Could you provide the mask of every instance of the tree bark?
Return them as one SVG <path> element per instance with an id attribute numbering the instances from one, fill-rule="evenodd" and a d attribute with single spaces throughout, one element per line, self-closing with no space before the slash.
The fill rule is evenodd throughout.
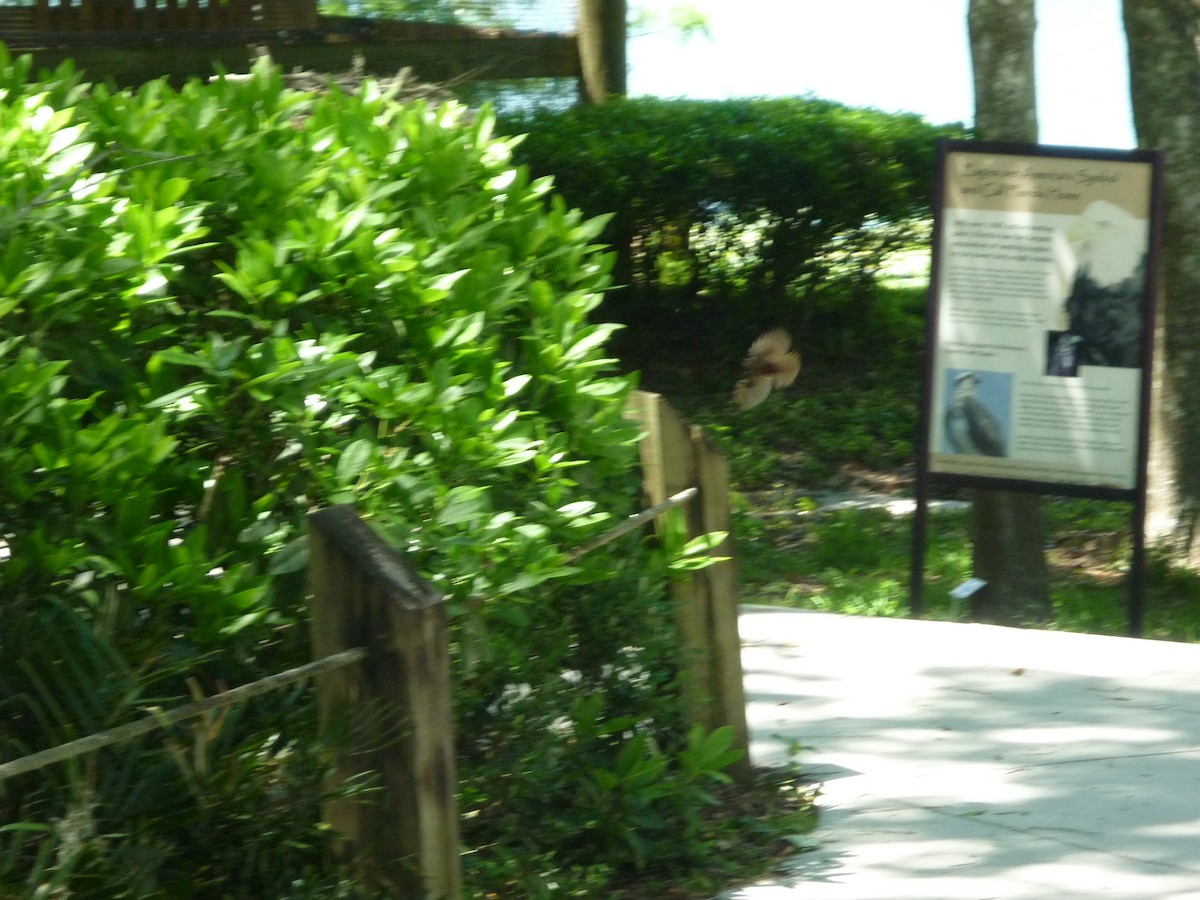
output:
<path id="1" fill-rule="evenodd" d="M 1200 519 L 1200 401 L 1193 386 L 1200 384 L 1200 223 L 1200 56 L 1196 45 L 1200 23 L 1200 4 L 1193 0 L 1124 0 L 1123 10 L 1130 65 L 1131 94 L 1135 126 L 1140 147 L 1165 151 L 1165 212 L 1161 290 L 1156 319 L 1147 524 L 1147 539 L 1194 566 L 1200 564 L 1197 524 Z"/>
<path id="2" fill-rule="evenodd" d="M 1048 572 L 1045 557 L 1045 529 L 1042 498 L 1035 494 L 976 490 L 972 508 L 973 574 L 988 584 L 972 596 L 970 614 L 974 620 L 1008 624 L 1021 624 L 1048 619 L 1051 609 Z M 968 11 L 968 29 L 975 89 L 975 138 L 982 140 L 1036 143 L 1038 136 L 1034 50 L 1035 19 L 1034 0 L 971 0 Z"/>
<path id="3" fill-rule="evenodd" d="M 579 8 L 578 41 L 582 75 L 580 85 L 583 102 L 601 103 L 610 97 L 625 95 L 627 90 L 627 0 L 581 0 Z"/>
<path id="4" fill-rule="evenodd" d="M 968 11 L 968 26 L 975 94 L 975 135 L 978 139 L 1035 143 L 1038 139 L 1034 45 L 1036 25 L 1033 0 L 971 0 Z"/>

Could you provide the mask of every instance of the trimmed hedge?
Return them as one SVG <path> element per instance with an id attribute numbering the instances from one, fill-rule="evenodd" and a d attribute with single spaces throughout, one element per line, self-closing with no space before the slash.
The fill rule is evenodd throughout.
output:
<path id="1" fill-rule="evenodd" d="M 561 110 L 542 109 L 506 117 L 500 126 L 510 133 L 529 133 L 515 157 L 537 175 L 552 175 L 566 200 L 592 215 L 615 213 L 603 237 L 620 253 L 619 280 L 639 287 L 642 298 L 669 284 L 712 291 L 751 290 L 779 298 L 849 272 L 870 275 L 882 254 L 912 238 L 909 225 L 930 215 L 936 138 L 961 133 L 959 126 L 933 126 L 915 115 L 886 113 L 817 99 L 791 98 L 712 101 L 638 98 Z"/>

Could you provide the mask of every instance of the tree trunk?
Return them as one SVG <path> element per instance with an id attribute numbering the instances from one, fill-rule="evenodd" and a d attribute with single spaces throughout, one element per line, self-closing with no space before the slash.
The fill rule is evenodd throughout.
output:
<path id="1" fill-rule="evenodd" d="M 1034 143 L 1038 140 L 1035 82 L 1034 39 L 1036 24 L 1033 0 L 971 0 L 968 13 L 968 25 L 975 93 L 975 137 L 981 140 L 1008 141 Z"/>
<path id="2" fill-rule="evenodd" d="M 970 614 L 974 620 L 1010 624 L 1023 624 L 1048 618 L 1051 610 L 1048 572 L 1045 559 L 1045 529 L 1042 498 L 1034 494 L 976 490 L 972 508 L 973 572 L 988 585 L 972 596 Z M 1034 47 L 1035 27 L 1034 0 L 971 0 L 968 13 L 968 27 L 975 91 L 975 138 L 982 140 L 1036 143 L 1038 136 L 1035 84 Z"/>
<path id="3" fill-rule="evenodd" d="M 600 103 L 612 96 L 624 96 L 627 86 L 627 0 L 581 0 L 579 7 L 578 40 L 582 74 L 581 83 L 581 99 L 585 102 Z"/>
<path id="4" fill-rule="evenodd" d="M 1194 0 L 1124 0 L 1124 20 L 1129 53 L 1132 106 L 1140 147 L 1165 151 L 1165 214 L 1161 292 L 1156 321 L 1148 500 L 1147 539 L 1194 565 L 1200 564 L 1200 542 L 1196 535 L 1200 506 L 1200 403 L 1194 392 L 1200 381 L 1200 252 L 1196 250 L 1200 232 L 1200 59 L 1197 48 L 1200 8 Z"/>

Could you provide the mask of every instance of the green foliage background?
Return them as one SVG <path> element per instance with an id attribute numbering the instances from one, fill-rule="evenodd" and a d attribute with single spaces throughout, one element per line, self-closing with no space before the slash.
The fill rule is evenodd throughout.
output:
<path id="1" fill-rule="evenodd" d="M 937 137 L 960 134 L 959 126 L 934 126 L 914 115 L 889 114 L 811 97 L 713 101 L 641 97 L 567 109 L 538 109 L 506 115 L 502 127 L 511 133 L 530 133 L 516 154 L 534 173 L 552 175 L 563 197 L 587 212 L 614 214 L 604 235 L 618 253 L 618 283 L 636 288 L 639 315 L 647 306 L 701 290 L 723 297 L 742 292 L 778 313 L 781 303 L 802 299 L 834 280 L 869 283 L 885 256 L 915 239 L 929 214 Z"/>
<path id="2" fill-rule="evenodd" d="M 133 93 L 83 85 L 65 69 L 44 83 L 31 79 L 26 61 L 0 60 L 0 346 L 0 753 L 9 758 L 142 715 L 143 709 L 252 679 L 306 659 L 305 514 L 324 503 L 352 502 L 451 597 L 468 876 L 473 885 L 529 896 L 570 867 L 621 869 L 686 857 L 678 843 L 731 759 L 727 734 L 688 733 L 678 717 L 665 560 L 633 537 L 571 565 L 566 554 L 638 505 L 635 432 L 621 417 L 632 379 L 617 375 L 604 349 L 613 328 L 588 319 L 609 284 L 610 259 L 593 243 L 605 222 L 581 215 L 511 161 L 512 140 L 492 136 L 489 114 L 397 103 L 369 81 L 354 95 L 292 93 L 264 62 L 247 81 L 147 85 Z M 352 896 L 358 889 L 338 867 L 317 816 L 327 748 L 313 732 L 310 692 L 302 690 L 5 785 L 0 794 L 0 891 L 49 896 Z"/>
<path id="3" fill-rule="evenodd" d="M 662 362 L 664 345 L 739 354 L 728 338 L 781 322 L 812 340 L 867 321 L 911 340 L 911 305 L 883 303 L 872 279 L 883 255 L 917 236 L 927 200 L 935 131 L 918 121 L 807 100 L 721 104 L 638 101 L 507 121 L 505 133 L 532 132 L 525 144 L 494 134 L 491 114 L 400 103 L 369 81 L 356 94 L 290 92 L 265 62 L 248 79 L 121 92 L 82 83 L 66 69 L 37 82 L 24 62 L 0 58 L 0 625 L 0 758 L 10 758 L 307 660 L 305 515 L 321 505 L 350 501 L 451 599 L 465 865 L 471 890 L 506 896 L 601 896 L 630 871 L 681 872 L 715 852 L 704 810 L 732 758 L 728 733 L 690 731 L 680 716 L 667 553 L 635 534 L 577 561 L 568 554 L 640 505 L 634 431 L 622 416 L 637 361 Z M 358 896 L 319 823 L 330 737 L 316 735 L 309 689 L 299 689 L 0 787 L 0 890 L 38 896 Z M 625 319 L 632 339 L 597 319 Z M 370 783 L 334 787 L 370 796 Z"/>

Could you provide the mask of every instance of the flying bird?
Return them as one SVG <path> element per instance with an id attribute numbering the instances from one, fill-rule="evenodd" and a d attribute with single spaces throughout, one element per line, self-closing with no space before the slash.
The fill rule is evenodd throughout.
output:
<path id="1" fill-rule="evenodd" d="M 1003 434 L 996 418 L 979 399 L 975 394 L 976 387 L 980 382 L 980 377 L 973 372 L 962 372 L 955 380 L 955 389 L 952 405 L 946 410 L 945 425 L 949 441 L 955 453 L 998 457 L 1005 455 Z"/>
<path id="2" fill-rule="evenodd" d="M 787 332 L 780 327 L 761 334 L 753 343 L 743 364 L 744 374 L 737 384 L 733 394 L 735 401 L 743 410 L 757 405 L 765 400 L 773 388 L 782 388 L 792 384 L 800 369 L 801 363 L 798 353 L 790 350 L 791 340 Z"/>

